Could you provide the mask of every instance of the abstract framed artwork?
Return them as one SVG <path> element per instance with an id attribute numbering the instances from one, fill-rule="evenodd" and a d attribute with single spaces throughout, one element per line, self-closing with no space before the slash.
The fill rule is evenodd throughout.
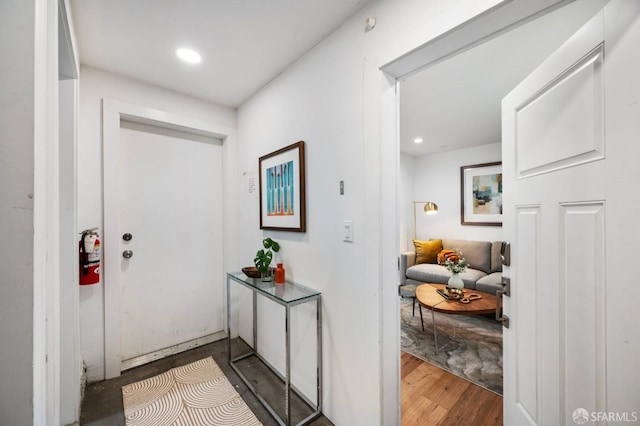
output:
<path id="1" fill-rule="evenodd" d="M 303 140 L 263 156 L 259 158 L 260 218 L 260 229 L 300 232 L 306 232 L 306 205 L 305 182 L 305 144 Z"/>
<path id="2" fill-rule="evenodd" d="M 488 226 L 502 226 L 502 162 L 493 162 L 460 167 L 461 181 L 461 225 Z"/>

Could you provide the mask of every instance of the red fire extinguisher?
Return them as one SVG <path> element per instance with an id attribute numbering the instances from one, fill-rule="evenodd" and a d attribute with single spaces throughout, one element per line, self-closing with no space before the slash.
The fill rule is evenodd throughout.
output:
<path id="1" fill-rule="evenodd" d="M 94 228 L 83 231 L 79 245 L 80 279 L 80 285 L 88 285 L 100 283 L 100 256 L 101 250 L 99 236 L 97 232 L 97 228 Z"/>

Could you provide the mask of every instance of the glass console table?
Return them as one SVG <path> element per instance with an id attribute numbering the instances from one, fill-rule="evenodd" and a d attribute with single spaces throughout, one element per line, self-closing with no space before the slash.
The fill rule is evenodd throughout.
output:
<path id="1" fill-rule="evenodd" d="M 241 272 L 227 273 L 227 340 L 228 360 L 229 364 L 252 392 L 280 425 L 291 425 L 291 392 L 293 391 L 311 407 L 315 407 L 315 411 L 296 425 L 305 425 L 321 415 L 322 395 L 322 342 L 321 293 L 307 287 L 288 281 L 284 284 L 276 284 L 272 282 L 263 282 L 258 278 L 250 278 Z M 291 386 L 290 316 L 290 308 L 296 305 L 316 301 L 317 319 L 317 390 L 316 405 Z M 277 370 L 259 354 L 257 344 L 257 295 L 261 295 L 285 308 L 285 373 L 283 377 Z M 252 292 L 253 318 L 253 347 L 251 351 L 233 359 L 231 351 L 231 305 L 230 290 L 231 282 L 235 282 L 253 291 Z M 285 415 L 283 420 L 240 370 L 236 364 L 240 361 L 251 356 L 255 356 L 284 382 L 285 388 Z"/>

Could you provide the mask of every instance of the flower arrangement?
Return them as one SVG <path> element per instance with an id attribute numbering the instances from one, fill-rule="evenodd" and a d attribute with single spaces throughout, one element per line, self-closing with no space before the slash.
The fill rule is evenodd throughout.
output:
<path id="1" fill-rule="evenodd" d="M 464 258 L 462 257 L 462 253 L 457 250 L 455 251 L 456 255 L 455 256 L 451 256 L 447 258 L 443 265 L 448 270 L 452 273 L 456 274 L 464 272 L 468 268 L 468 264 Z"/>

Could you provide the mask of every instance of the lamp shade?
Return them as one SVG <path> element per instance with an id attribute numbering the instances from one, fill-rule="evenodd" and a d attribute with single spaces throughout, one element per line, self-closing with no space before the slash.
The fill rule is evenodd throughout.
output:
<path id="1" fill-rule="evenodd" d="M 438 207 L 435 203 L 431 202 L 426 202 L 424 206 L 424 210 L 425 214 L 434 214 L 438 212 Z"/>

